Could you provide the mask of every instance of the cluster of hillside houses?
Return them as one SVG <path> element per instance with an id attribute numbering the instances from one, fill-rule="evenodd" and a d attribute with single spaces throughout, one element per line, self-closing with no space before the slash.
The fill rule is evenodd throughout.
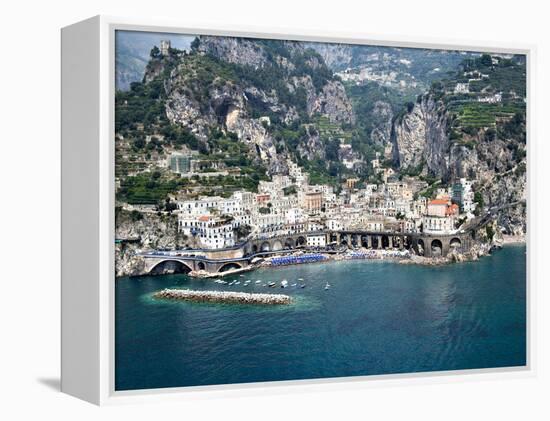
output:
<path id="1" fill-rule="evenodd" d="M 435 193 L 435 199 L 430 200 L 420 194 L 427 187 L 426 183 L 415 178 L 394 179 L 390 176 L 381 184 L 360 184 L 358 179 L 347 179 L 338 195 L 331 185 L 310 185 L 308 174 L 293 162 L 288 161 L 289 175 L 273 175 L 270 181 L 260 181 L 257 192 L 236 191 L 229 198 L 205 196 L 192 199 L 185 197 L 176 197 L 179 231 L 194 239 L 198 247 L 210 249 L 229 248 L 250 236 L 265 238 L 303 233 L 309 246 L 326 247 L 326 236 L 319 234 L 329 231 L 362 230 L 376 232 L 389 231 L 400 232 L 452 233 L 457 230 L 457 220 L 462 215 L 470 217 L 475 207 L 472 185 L 469 180 L 461 179 L 451 187 L 438 189 Z"/>

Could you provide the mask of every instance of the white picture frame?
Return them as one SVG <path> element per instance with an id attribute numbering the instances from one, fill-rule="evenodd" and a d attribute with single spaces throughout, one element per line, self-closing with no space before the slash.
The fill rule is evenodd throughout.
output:
<path id="1" fill-rule="evenodd" d="M 147 19 L 146 20 L 97 16 L 62 29 L 62 308 L 62 391 L 98 405 L 187 398 L 221 396 L 237 396 L 269 393 L 275 389 L 280 393 L 300 391 L 333 390 L 354 387 L 375 387 L 390 384 L 441 383 L 458 380 L 464 381 L 532 376 L 536 372 L 533 342 L 534 286 L 530 275 L 533 255 L 528 253 L 527 290 L 527 364 L 524 368 L 474 370 L 313 380 L 178 388 L 116 392 L 114 388 L 114 169 L 114 47 L 116 30 L 129 30 L 172 33 L 218 35 L 356 44 L 480 51 L 525 54 L 527 58 L 527 97 L 528 185 L 531 186 L 534 161 L 530 159 L 536 146 L 532 137 L 533 71 L 536 52 L 533 45 L 501 45 L 497 43 L 478 42 L 465 44 L 455 40 L 385 38 L 370 34 L 345 33 L 325 31 L 321 33 L 299 29 L 262 28 L 227 25 L 219 26 Z M 528 220 L 532 221 L 533 203 L 528 186 Z M 533 229 L 528 225 L 527 245 L 532 244 Z"/>

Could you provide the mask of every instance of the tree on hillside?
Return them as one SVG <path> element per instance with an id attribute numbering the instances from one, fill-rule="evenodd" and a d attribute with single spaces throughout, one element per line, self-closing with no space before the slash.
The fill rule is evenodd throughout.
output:
<path id="1" fill-rule="evenodd" d="M 488 54 L 483 54 L 480 59 L 481 66 L 482 65 L 488 67 L 492 66 L 492 59 L 490 55 Z"/>
<path id="2" fill-rule="evenodd" d="M 198 37 L 194 37 L 196 38 L 191 42 L 190 46 L 192 51 L 196 51 L 198 48 L 200 44 L 200 39 Z"/>
<path id="3" fill-rule="evenodd" d="M 152 59 L 159 58 L 161 54 L 159 48 L 156 46 L 155 46 L 151 49 L 150 56 Z"/>

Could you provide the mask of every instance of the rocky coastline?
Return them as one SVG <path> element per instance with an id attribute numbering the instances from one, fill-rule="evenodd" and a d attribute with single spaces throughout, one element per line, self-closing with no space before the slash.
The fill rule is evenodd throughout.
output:
<path id="1" fill-rule="evenodd" d="M 133 220 L 130 212 L 120 210 L 117 214 L 117 223 L 116 238 L 139 238 L 139 241 L 115 244 L 116 277 L 149 275 L 145 270 L 145 261 L 138 253 L 147 250 L 160 248 L 177 249 L 188 242 L 177 229 L 177 217 L 173 215 L 168 215 L 152 213 L 146 214 L 138 221 Z M 526 243 L 526 236 L 522 231 L 517 235 L 507 234 L 505 230 L 495 222 L 489 230 L 478 230 L 476 244 L 467 252 L 462 253 L 458 250 L 451 250 L 446 257 L 426 257 L 410 252 L 402 256 L 395 250 L 349 250 L 337 253 L 328 253 L 318 252 L 326 257 L 325 261 L 336 261 L 357 258 L 394 261 L 403 264 L 417 264 L 431 266 L 435 266 L 462 262 L 475 261 L 506 245 Z M 264 267 L 275 268 L 271 263 L 271 258 L 265 258 L 245 268 L 233 269 L 222 274 L 203 271 L 192 272 L 188 275 L 199 278 L 216 278 L 222 276 L 234 275 Z M 302 255 L 304 251 L 298 251 L 292 254 L 297 256 Z M 489 232 L 493 233 L 490 237 Z"/>
<path id="2" fill-rule="evenodd" d="M 415 264 L 429 266 L 437 266 L 463 262 L 476 261 L 507 245 L 520 244 L 525 244 L 525 236 L 498 236 L 491 241 L 477 242 L 467 253 L 452 249 L 446 257 L 426 257 L 407 251 L 403 252 L 395 250 L 349 250 L 337 253 L 320 253 L 325 257 L 321 262 L 352 260 L 379 260 L 390 261 L 402 264 Z M 187 275 L 197 278 L 217 278 L 235 275 L 261 268 L 268 268 L 273 269 L 279 267 L 271 262 L 273 257 L 260 260 L 245 268 L 234 269 L 221 273 L 209 273 L 203 270 L 191 272 Z M 142 258 L 126 249 L 125 269 L 123 273 L 117 272 L 117 277 L 126 276 L 138 276 L 149 275 L 143 271 L 145 266 Z M 292 255 L 302 256 L 304 252 L 298 252 Z"/>
<path id="3" fill-rule="evenodd" d="M 462 253 L 457 250 L 451 250 L 447 256 L 443 257 L 426 257 L 413 254 L 411 255 L 410 259 L 398 261 L 402 264 L 416 264 L 428 266 L 438 266 L 461 262 L 477 261 L 482 257 L 490 255 L 493 250 L 503 247 L 496 244 L 480 243 L 475 245 L 466 253 Z"/>
<path id="4" fill-rule="evenodd" d="M 517 235 L 503 235 L 502 238 L 502 243 L 503 245 L 512 244 L 526 244 L 527 241 L 526 236 L 524 233 Z"/>

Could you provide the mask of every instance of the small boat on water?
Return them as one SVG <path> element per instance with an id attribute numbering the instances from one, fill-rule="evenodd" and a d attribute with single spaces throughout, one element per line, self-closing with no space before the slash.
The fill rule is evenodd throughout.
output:
<path id="1" fill-rule="evenodd" d="M 305 284 L 301 284 L 300 287 L 301 289 L 302 287 L 302 289 L 306 287 L 306 285 Z"/>
<path id="2" fill-rule="evenodd" d="M 242 277 L 246 276 L 243 274 L 238 275 L 241 277 Z"/>
<path id="3" fill-rule="evenodd" d="M 235 284 L 235 285 L 239 285 L 240 283 L 240 281 L 236 281 Z"/>
<path id="4" fill-rule="evenodd" d="M 305 280 L 303 278 L 299 278 L 297 279 L 299 282 L 303 282 Z"/>
<path id="5" fill-rule="evenodd" d="M 258 280 L 254 283 L 259 284 L 262 282 L 259 280 Z"/>
<path id="6" fill-rule="evenodd" d="M 283 280 L 281 283 L 281 288 L 285 288 L 288 287 L 288 283 L 287 280 Z"/>
<path id="7" fill-rule="evenodd" d="M 330 289 L 330 287 L 331 287 L 329 283 L 327 282 L 324 288 L 326 290 Z"/>
<path id="8" fill-rule="evenodd" d="M 295 283 L 291 284 L 292 287 L 296 287 L 297 285 L 297 283 Z"/>
<path id="9" fill-rule="evenodd" d="M 269 282 L 267 285 L 270 287 L 275 287 L 275 282 Z"/>

